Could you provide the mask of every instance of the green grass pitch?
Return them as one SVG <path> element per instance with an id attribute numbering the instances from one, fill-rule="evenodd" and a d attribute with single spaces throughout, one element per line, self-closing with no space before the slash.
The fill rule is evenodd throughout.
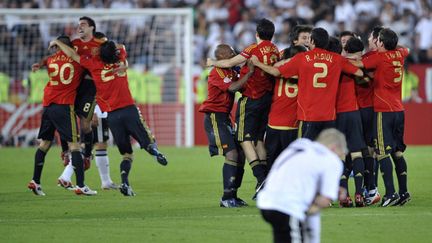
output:
<path id="1" fill-rule="evenodd" d="M 221 182 L 221 168 L 223 159 L 219 156 L 210 159 L 206 147 L 198 147 L 190 149 L 162 147 L 169 160 L 169 166 L 161 167 L 155 160 L 143 151 L 135 150 L 135 158 L 130 176 L 130 181 L 137 197 L 125 197 L 117 191 L 99 191 L 98 195 L 93 197 L 77 196 L 57 186 L 56 181 L 63 168 L 59 158 L 59 148 L 52 148 L 47 156 L 42 178 L 42 185 L 47 197 L 37 197 L 27 190 L 26 186 L 32 175 L 35 148 L 0 148 L 0 242 L 207 242 L 272 242 L 270 227 L 263 221 L 251 198 L 255 181 L 248 166 L 239 195 L 251 205 L 247 208 L 229 209 L 218 207 L 222 189 Z M 409 187 L 413 200 L 403 207 L 381 208 L 377 207 L 341 209 L 336 207 L 324 210 L 322 217 L 322 242 L 432 242 L 432 147 L 420 147 L 410 146 L 406 153 L 408 164 Z M 111 173 L 114 180 L 119 183 L 119 167 L 120 157 L 116 148 L 110 148 Z M 92 189 L 100 189 L 100 181 L 94 161 L 92 167 L 86 174 L 86 182 Z M 380 179 L 380 191 L 384 193 Z"/>

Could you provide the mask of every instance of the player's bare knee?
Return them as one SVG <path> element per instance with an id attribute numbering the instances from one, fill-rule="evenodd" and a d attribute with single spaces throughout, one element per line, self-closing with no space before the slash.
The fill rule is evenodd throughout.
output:
<path id="1" fill-rule="evenodd" d="M 71 152 L 76 151 L 80 151 L 81 146 L 80 145 L 79 143 L 75 142 L 68 142 L 68 145 L 69 149 Z"/>
<path id="2" fill-rule="evenodd" d="M 51 141 L 46 140 L 42 140 L 38 147 L 38 148 L 46 153 L 50 149 L 51 143 Z"/>
<path id="3" fill-rule="evenodd" d="M 92 132 L 91 121 L 91 120 L 84 119 L 80 119 L 80 127 L 83 132 L 86 133 Z"/>
<path id="4" fill-rule="evenodd" d="M 131 163 L 133 160 L 133 154 L 126 153 L 122 155 L 124 161 L 125 160 L 129 160 Z"/>
<path id="5" fill-rule="evenodd" d="M 235 149 L 233 150 L 228 151 L 225 155 L 225 159 L 229 161 L 232 161 L 237 162 L 238 160 L 238 154 L 236 150 Z"/>
<path id="6" fill-rule="evenodd" d="M 403 157 L 403 152 L 401 151 L 396 151 L 395 154 L 396 158 L 399 158 Z"/>
<path id="7" fill-rule="evenodd" d="M 362 152 L 360 151 L 356 152 L 351 152 L 350 155 L 352 160 L 354 160 L 358 158 L 362 158 L 363 156 L 362 157 Z"/>
<path id="8" fill-rule="evenodd" d="M 106 150 L 108 147 L 107 143 L 103 142 L 101 143 L 97 142 L 99 143 L 95 143 L 94 148 L 97 150 Z"/>

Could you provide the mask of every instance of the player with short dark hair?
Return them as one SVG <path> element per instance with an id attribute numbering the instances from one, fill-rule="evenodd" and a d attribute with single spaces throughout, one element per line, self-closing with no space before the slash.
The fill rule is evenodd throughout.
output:
<path id="1" fill-rule="evenodd" d="M 403 205 L 411 199 L 407 189 L 407 166 L 403 154 L 406 148 L 403 137 L 404 135 L 404 110 L 401 98 L 401 82 L 402 80 L 404 59 L 408 56 L 409 52 L 408 48 L 397 47 L 398 36 L 395 32 L 387 28 L 383 28 L 379 33 L 377 44 L 378 52 L 365 58 L 360 62 L 356 62 L 356 65 L 369 69 L 375 69 L 374 76 L 374 95 L 373 104 L 375 113 L 374 118 L 374 132 L 375 150 L 382 174 L 386 190 L 386 194 L 383 198 L 381 206 L 385 207 L 395 205 Z M 399 186 L 399 196 L 394 187 L 392 162 L 390 157 L 393 157 Z"/>
<path id="2" fill-rule="evenodd" d="M 367 146 L 368 147 L 362 150 L 362 154 L 365 164 L 364 183 L 367 190 L 366 201 L 365 199 L 367 205 L 371 205 L 379 202 L 381 198 L 377 188 L 378 170 L 379 166 L 374 157 L 373 125 L 374 110 L 373 107 L 373 77 L 373 70 L 366 70 L 367 76 L 364 78 L 370 82 L 355 85 L 357 100 L 362 120 L 362 124 L 364 135 L 364 140 Z M 379 33 L 382 27 L 376 25 L 371 32 L 368 39 L 369 51 L 362 56 L 363 59 L 377 52 L 377 44 Z"/>
<path id="3" fill-rule="evenodd" d="M 223 155 L 225 159 L 222 172 L 223 176 L 223 195 L 220 201 L 220 206 L 229 208 L 234 207 L 248 206 L 243 200 L 237 197 L 237 190 L 240 185 L 244 171 L 244 160 L 240 154 L 240 150 L 234 138 L 234 132 L 231 121 L 230 116 L 234 100 L 234 95 L 246 82 L 254 72 L 254 66 L 248 63 L 249 71 L 238 80 L 238 72 L 231 68 L 222 68 L 214 67 L 210 72 L 208 78 L 208 98 L 204 101 L 199 110 L 205 113 L 204 124 L 205 129 L 209 143 L 209 148 L 210 156 Z M 222 60 L 234 57 L 235 53 L 232 47 L 226 44 L 221 44 L 216 47 L 215 54 L 216 60 Z"/>
<path id="4" fill-rule="evenodd" d="M 335 53 L 330 52 L 324 49 L 328 43 L 328 35 L 327 31 L 321 28 L 314 28 L 311 34 L 311 51 L 298 54 L 289 61 L 277 68 L 263 64 L 253 57 L 252 59 L 253 63 L 266 72 L 276 76 L 280 76 L 288 78 L 298 75 L 299 80 L 298 85 L 299 90 L 297 100 L 298 107 L 297 112 L 297 119 L 300 120 L 299 137 L 305 137 L 313 140 L 323 129 L 335 126 L 336 112 L 335 105 L 338 86 L 341 73 L 353 74 L 356 76 L 362 76 L 363 72 L 340 55 Z"/>
<path id="5" fill-rule="evenodd" d="M 348 195 L 345 199 L 340 201 L 340 207 L 351 207 L 353 204 L 348 192 L 348 180 L 352 170 L 354 174 L 355 194 L 355 203 L 356 207 L 364 207 L 365 203 L 363 193 L 363 185 L 364 163 L 361 150 L 366 147 L 363 136 L 361 116 L 358 107 L 355 91 L 355 83 L 353 78 L 343 73 L 338 90 L 336 102 L 336 111 L 337 115 L 336 122 L 336 128 L 346 136 L 349 152 L 345 159 L 344 170 L 340 181 L 340 185 L 347 190 Z M 364 46 L 361 40 L 351 36 L 351 37 L 346 40 L 344 47 L 345 52 L 344 52 L 343 56 L 348 59 L 360 59 L 364 48 Z M 342 47 L 341 42 L 339 42 L 341 47 Z"/>
<path id="6" fill-rule="evenodd" d="M 297 138 L 298 130 L 298 122 L 296 113 L 297 111 L 297 95 L 298 93 L 297 78 L 281 78 L 276 79 L 268 121 L 266 132 L 265 147 L 266 147 L 268 168 L 270 169 L 276 159 L 283 150 L 292 142 Z M 281 62 L 276 63 L 275 66 L 276 66 L 293 57 L 298 53 L 307 51 L 306 47 L 300 44 L 292 46 L 283 50 L 283 54 Z"/>
<path id="7" fill-rule="evenodd" d="M 133 152 L 130 138 L 132 137 L 140 144 L 141 148 L 146 150 L 150 155 L 155 156 L 158 162 L 162 165 L 167 165 L 168 162 L 163 154 L 159 152 L 157 145 L 151 132 L 141 114 L 139 110 L 136 106 L 129 90 L 127 74 L 122 68 L 127 62 L 126 57 L 126 52 L 124 46 L 119 49 L 113 41 L 108 41 L 101 44 L 99 49 L 100 53 L 98 56 L 90 56 L 80 55 L 71 48 L 56 41 L 52 41 L 51 44 L 56 44 L 69 56 L 74 60 L 78 62 L 91 73 L 98 93 L 97 101 L 102 111 L 108 112 L 108 122 L 115 141 L 120 153 L 123 157 L 120 167 L 120 171 L 122 183 L 119 191 L 126 196 L 134 196 L 135 194 L 130 186 L 128 177 L 133 159 Z"/>
<path id="8" fill-rule="evenodd" d="M 257 180 L 256 188 L 259 189 L 263 183 L 267 173 L 267 156 L 263 140 L 268 120 L 268 115 L 270 108 L 273 85 L 273 78 L 267 75 L 257 67 L 245 85 L 237 105 L 236 118 L 237 127 L 236 136 L 241 146 Z M 274 32 L 274 25 L 270 20 L 262 19 L 257 23 L 256 34 L 257 43 L 251 45 L 246 48 L 239 54 L 229 59 L 215 61 L 211 59 L 207 59 L 207 65 L 225 68 L 232 67 L 243 63 L 248 59 L 255 55 L 263 62 L 269 65 L 273 65 L 279 58 L 279 52 L 276 46 L 271 42 Z M 241 70 L 241 76 L 248 72 L 247 66 L 243 66 Z"/>
<path id="9" fill-rule="evenodd" d="M 43 139 L 36 152 L 33 178 L 27 186 L 37 195 L 45 196 L 40 185 L 40 180 L 45 158 L 54 138 L 54 133 L 57 130 L 63 140 L 67 141 L 71 156 L 72 163 L 75 171 L 77 187 L 74 190 L 76 194 L 93 195 L 98 193 L 92 190 L 84 184 L 84 173 L 83 162 L 80 151 L 80 146 L 78 142 L 78 137 L 76 119 L 74 108 L 75 97 L 77 92 L 77 88 L 80 83 L 81 77 L 84 71 L 82 67 L 54 45 L 50 45 L 50 48 L 56 52 L 47 58 L 45 64 L 48 68 L 50 79 L 44 90 L 42 119 L 38 138 Z M 57 38 L 56 43 L 60 43 L 71 48 L 72 44 L 67 36 L 61 36 Z"/>
<path id="10" fill-rule="evenodd" d="M 312 27 L 308 25 L 296 25 L 290 33 L 289 36 L 290 41 L 292 46 L 302 45 L 308 48 L 309 48 L 310 40 L 310 35 L 313 28 L 314 27 Z"/>

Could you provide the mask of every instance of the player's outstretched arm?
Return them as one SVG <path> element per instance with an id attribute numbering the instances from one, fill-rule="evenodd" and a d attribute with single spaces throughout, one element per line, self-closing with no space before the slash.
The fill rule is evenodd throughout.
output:
<path id="1" fill-rule="evenodd" d="M 265 72 L 270 74 L 276 77 L 278 77 L 281 75 L 280 70 L 272 66 L 266 65 L 265 64 L 260 62 L 256 56 L 252 56 L 250 59 L 253 64 L 257 67 L 261 69 Z"/>
<path id="2" fill-rule="evenodd" d="M 46 56 L 42 58 L 39 62 L 32 64 L 31 68 L 32 70 L 32 72 L 36 72 L 37 71 L 41 68 L 45 66 L 46 66 L 46 62 L 48 58 L 48 56 Z"/>
<path id="3" fill-rule="evenodd" d="M 55 45 L 57 45 L 66 55 L 70 57 L 75 61 L 79 63 L 80 63 L 80 57 L 76 52 L 76 51 L 62 42 L 58 40 L 54 40 L 50 42 L 49 48 Z"/>
<path id="4" fill-rule="evenodd" d="M 241 79 L 236 82 L 232 82 L 232 83 L 228 89 L 231 92 L 235 92 L 241 89 L 242 87 L 252 75 L 254 71 L 254 66 L 250 60 L 248 60 L 247 63 L 248 69 L 249 71 Z"/>
<path id="5" fill-rule="evenodd" d="M 247 59 L 243 56 L 239 54 L 229 59 L 218 60 L 214 60 L 210 58 L 207 59 L 207 65 L 208 67 L 213 66 L 223 68 L 230 68 L 245 62 Z"/>

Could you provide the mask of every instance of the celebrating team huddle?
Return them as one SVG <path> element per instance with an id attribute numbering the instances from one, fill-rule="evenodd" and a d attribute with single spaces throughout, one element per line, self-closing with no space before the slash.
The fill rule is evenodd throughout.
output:
<path id="1" fill-rule="evenodd" d="M 339 197 L 339 207 L 363 207 L 381 202 L 383 207 L 405 204 L 411 199 L 407 189 L 407 168 L 403 153 L 406 147 L 403 140 L 404 126 L 404 115 L 401 97 L 402 68 L 409 49 L 397 45 L 398 38 L 396 33 L 390 29 L 381 27 L 374 28 L 369 37 L 369 51 L 365 52 L 363 43 L 355 33 L 344 31 L 338 38 L 329 36 L 325 29 L 299 25 L 295 26 L 291 34 L 291 46 L 280 53 L 271 41 L 274 31 L 274 25 L 268 19 L 263 19 L 257 23 L 256 34 L 257 43 L 248 47 L 236 56 L 227 57 L 216 56 L 217 60 L 207 59 L 207 66 L 214 66 L 209 77 L 208 98 L 202 106 L 201 111 L 206 113 L 205 126 L 208 138 L 211 155 L 221 154 L 225 156 L 223 175 L 224 187 L 224 194 L 220 202 L 221 207 L 239 207 L 244 206 L 243 200 L 237 198 L 236 193 L 228 195 L 227 191 L 237 191 L 238 187 L 225 182 L 231 180 L 242 180 L 234 176 L 239 167 L 243 168 L 244 162 L 242 156 L 237 156 L 237 160 L 233 160 L 230 154 L 244 154 L 250 165 L 257 180 L 255 198 L 261 189 L 266 187 L 266 177 L 278 155 L 297 138 L 306 138 L 314 141 L 322 131 L 331 128 L 336 128 L 344 134 L 347 140 L 348 152 L 342 159 L 344 163 L 344 169 L 340 179 L 340 186 L 344 196 Z M 236 90 L 227 89 L 227 82 L 234 84 L 250 73 L 251 65 L 255 66 L 253 73 L 239 90 L 243 94 L 237 103 L 235 122 L 237 130 L 233 131 L 229 116 L 231 109 L 219 110 L 215 105 L 215 92 L 228 95 Z M 385 193 L 382 198 L 377 189 L 378 167 L 382 173 L 385 189 Z M 352 200 L 348 190 L 348 179 L 352 173 L 354 178 L 355 192 Z M 397 193 L 393 181 L 393 168 L 392 159 L 395 166 L 399 188 Z M 238 75 L 233 75 L 233 71 L 237 65 L 242 66 Z M 216 52 L 227 46 L 223 44 L 217 47 Z M 227 103 L 227 107 L 232 107 L 232 100 Z M 213 71 L 220 75 L 212 75 Z"/>

